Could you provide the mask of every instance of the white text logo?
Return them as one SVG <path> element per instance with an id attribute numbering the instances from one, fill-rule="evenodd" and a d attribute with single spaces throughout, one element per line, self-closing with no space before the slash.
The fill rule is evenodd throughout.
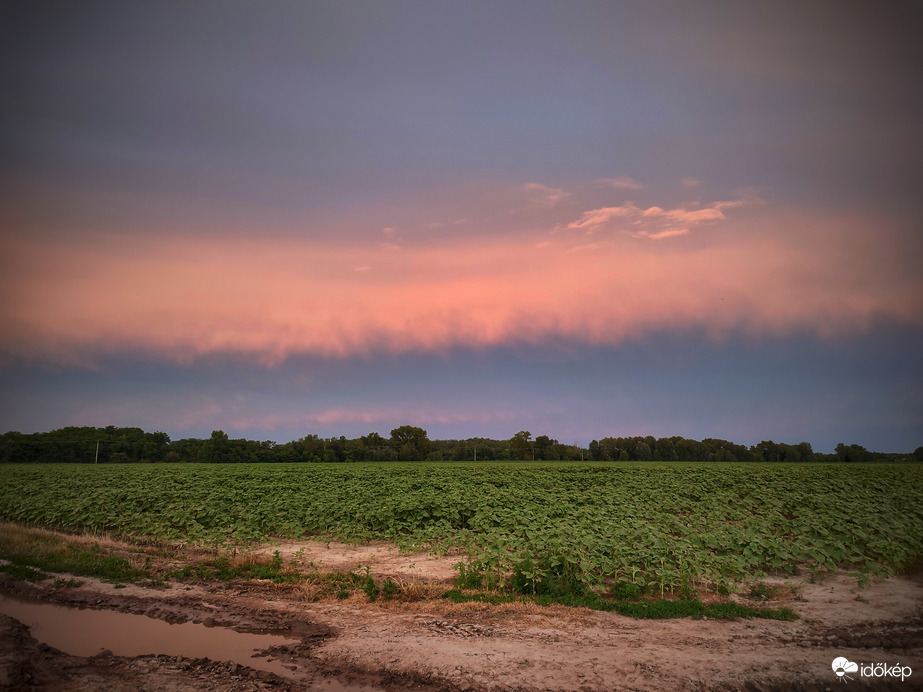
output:
<path id="1" fill-rule="evenodd" d="M 902 666 L 898 663 L 893 665 L 887 663 L 859 664 L 850 661 L 844 657 L 836 657 L 832 663 L 832 668 L 839 681 L 844 682 L 855 679 L 848 673 L 857 673 L 864 678 L 881 678 L 885 677 L 898 678 L 902 681 L 911 676 L 913 670 L 908 666 Z"/>

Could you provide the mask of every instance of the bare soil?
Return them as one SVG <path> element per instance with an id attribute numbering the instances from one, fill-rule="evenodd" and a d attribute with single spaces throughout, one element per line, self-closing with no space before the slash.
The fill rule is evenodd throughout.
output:
<path id="1" fill-rule="evenodd" d="M 303 566 L 313 566 L 326 570 L 361 570 L 369 566 L 372 577 L 419 582 L 450 582 L 458 575 L 453 566 L 462 560 L 463 556 L 457 553 L 440 554 L 425 552 L 401 552 L 395 545 L 384 542 L 374 542 L 361 545 L 355 545 L 332 541 L 326 542 L 304 540 L 279 542 L 259 547 L 253 552 L 271 557 L 276 551 L 288 563 L 294 560 Z"/>
<path id="2" fill-rule="evenodd" d="M 368 602 L 360 592 L 347 599 L 314 601 L 306 588 L 254 581 L 236 585 L 171 583 L 166 589 L 116 586 L 84 577 L 80 587 L 54 588 L 50 581 L 34 583 L 0 580 L 0 591 L 57 603 L 147 615 L 171 622 L 199 622 L 246 631 L 274 632 L 298 639 L 298 643 L 265 651 L 264 655 L 284 662 L 290 675 L 280 676 L 234 663 L 160 655 L 121 657 L 106 652 L 90 657 L 71 656 L 36 641 L 26 626 L 0 615 L 0 690 L 234 690 L 438 690 L 442 691 L 629 690 L 828 690 L 839 682 L 830 664 L 839 655 L 856 662 L 910 666 L 914 673 L 908 680 L 854 678 L 848 689 L 902 690 L 923 689 L 923 579 L 918 572 L 858 588 L 855 579 L 838 574 L 816 584 L 798 578 L 774 580 L 776 599 L 754 605 L 792 608 L 801 618 L 791 622 L 763 620 L 636 620 L 615 614 L 561 606 L 457 604 L 435 598 L 412 602 Z M 370 568 L 372 575 L 419 583 L 424 590 L 437 591 L 434 584 L 452 577 L 457 556 L 404 555 L 383 545 L 361 546 L 305 542 L 260 548 L 329 569 Z"/>

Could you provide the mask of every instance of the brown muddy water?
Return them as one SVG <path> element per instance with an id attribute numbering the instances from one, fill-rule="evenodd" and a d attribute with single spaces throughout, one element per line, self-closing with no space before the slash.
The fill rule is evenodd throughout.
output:
<path id="1" fill-rule="evenodd" d="M 33 638 L 71 656 L 90 657 L 107 650 L 115 656 L 128 657 L 163 654 L 171 656 L 229 662 L 278 675 L 299 685 L 296 689 L 310 689 L 319 692 L 385 692 L 366 675 L 359 681 L 351 675 L 325 671 L 310 660 L 300 659 L 297 665 L 286 664 L 264 651 L 272 647 L 299 645 L 300 639 L 265 633 L 241 633 L 229 628 L 193 623 L 172 624 L 143 615 L 65 606 L 0 592 L 0 614 L 11 617 L 28 627 Z"/>
<path id="2" fill-rule="evenodd" d="M 130 657 L 148 654 L 163 654 L 193 658 L 208 658 L 215 661 L 232 661 L 241 665 L 291 677 L 291 671 L 283 667 L 281 661 L 270 661 L 254 654 L 271 646 L 298 644 L 298 640 L 267 634 L 240 633 L 231 629 L 192 623 L 172 624 L 146 616 L 103 610 L 80 609 L 0 594 L 0 613 L 10 616 L 29 627 L 34 638 L 66 653 L 77 656 L 93 656 L 106 649 L 116 656 Z"/>

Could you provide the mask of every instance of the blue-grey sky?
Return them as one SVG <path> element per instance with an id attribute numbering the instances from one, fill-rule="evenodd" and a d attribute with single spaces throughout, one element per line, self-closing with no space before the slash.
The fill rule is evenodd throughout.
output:
<path id="1" fill-rule="evenodd" d="M 913 3 L 679 2 L 12 2 L 0 5 L 0 427 L 28 432 L 72 425 L 135 425 L 179 438 L 223 429 L 233 436 L 286 441 L 309 433 L 357 435 L 406 423 L 424 425 L 433 437 L 510 436 L 521 428 L 570 442 L 630 433 L 810 443 L 825 452 L 841 441 L 884 451 L 908 451 L 923 443 L 923 291 L 919 185 L 923 175 L 920 11 Z"/>

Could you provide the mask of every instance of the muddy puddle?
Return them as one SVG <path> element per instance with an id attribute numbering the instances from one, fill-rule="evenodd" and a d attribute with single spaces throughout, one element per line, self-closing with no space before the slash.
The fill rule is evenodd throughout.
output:
<path id="1" fill-rule="evenodd" d="M 192 623 L 172 624 L 146 616 L 109 611 L 73 608 L 0 594 L 0 613 L 10 616 L 29 627 L 34 638 L 66 653 L 77 656 L 93 656 L 106 649 L 116 656 L 132 657 L 149 654 L 163 654 L 193 658 L 207 658 L 217 661 L 229 661 L 253 668 L 287 676 L 293 675 L 280 661 L 271 661 L 254 654 L 270 647 L 297 644 L 299 640 L 276 635 L 240 633 L 231 629 Z"/>

